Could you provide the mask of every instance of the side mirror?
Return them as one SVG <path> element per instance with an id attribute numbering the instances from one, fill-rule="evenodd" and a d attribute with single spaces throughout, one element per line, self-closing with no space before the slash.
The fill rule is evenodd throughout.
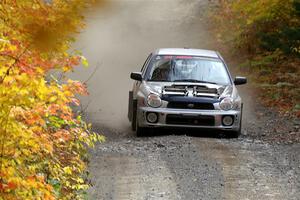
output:
<path id="1" fill-rule="evenodd" d="M 132 79 L 138 81 L 142 81 L 142 73 L 140 72 L 132 72 L 130 76 L 131 78 Z"/>
<path id="2" fill-rule="evenodd" d="M 235 77 L 234 82 L 235 85 L 242 85 L 247 83 L 247 78 L 245 77 L 237 77 L 239 76 Z"/>

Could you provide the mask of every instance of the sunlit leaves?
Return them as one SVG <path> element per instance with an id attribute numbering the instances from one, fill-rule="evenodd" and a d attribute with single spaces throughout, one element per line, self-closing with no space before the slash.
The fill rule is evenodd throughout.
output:
<path id="1" fill-rule="evenodd" d="M 83 66 L 88 67 L 89 64 L 86 58 L 82 56 L 81 57 L 81 61 L 83 65 Z"/>

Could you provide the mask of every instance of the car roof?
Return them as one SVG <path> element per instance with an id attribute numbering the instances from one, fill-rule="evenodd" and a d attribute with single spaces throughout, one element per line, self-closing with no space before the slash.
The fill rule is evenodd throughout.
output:
<path id="1" fill-rule="evenodd" d="M 154 53 L 157 55 L 175 55 L 192 56 L 208 57 L 211 58 L 220 58 L 217 52 L 216 51 L 200 49 L 196 49 L 182 48 L 160 48 L 162 49 L 157 49 Z"/>

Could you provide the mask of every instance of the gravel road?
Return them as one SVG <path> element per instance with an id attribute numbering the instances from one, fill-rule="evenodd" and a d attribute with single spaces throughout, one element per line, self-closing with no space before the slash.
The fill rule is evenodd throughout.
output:
<path id="1" fill-rule="evenodd" d="M 90 192 L 91 199 L 215 199 L 270 199 L 274 200 L 289 199 L 299 199 L 300 194 L 299 171 L 299 145 L 286 146 L 278 145 L 271 145 L 257 141 L 248 140 L 243 138 L 232 140 L 181 135 L 169 135 L 138 139 L 132 136 L 115 139 L 111 139 L 106 143 L 98 146 L 92 153 L 92 158 L 90 166 L 92 181 L 94 185 Z"/>
<path id="2" fill-rule="evenodd" d="M 91 150 L 90 175 L 93 186 L 89 192 L 90 199 L 140 200 L 153 199 L 181 199 L 185 200 L 212 199 L 253 199 L 276 200 L 287 199 L 295 200 L 300 199 L 300 146 L 298 142 L 289 145 L 272 141 L 264 138 L 272 138 L 276 132 L 283 136 L 286 132 L 299 134 L 299 122 L 292 122 L 278 116 L 271 111 L 267 111 L 255 102 L 255 92 L 248 86 L 240 88 L 245 103 L 244 130 L 242 137 L 238 139 L 225 139 L 221 135 L 189 130 L 169 131 L 159 131 L 150 137 L 136 138 L 130 130 L 126 117 L 127 105 L 127 95 L 132 83 L 128 76 L 131 71 L 138 71 L 149 52 L 160 47 L 187 47 L 217 49 L 214 39 L 207 29 L 207 12 L 210 1 L 206 0 L 113 0 L 104 10 L 94 9 L 87 14 L 87 29 L 80 34 L 75 48 L 81 50 L 90 62 L 90 67 L 86 69 L 78 69 L 70 75 L 73 79 L 88 80 L 90 96 L 82 98 L 87 120 L 93 123 L 95 129 L 105 135 L 108 139 L 105 143 L 97 145 L 95 149 Z"/>

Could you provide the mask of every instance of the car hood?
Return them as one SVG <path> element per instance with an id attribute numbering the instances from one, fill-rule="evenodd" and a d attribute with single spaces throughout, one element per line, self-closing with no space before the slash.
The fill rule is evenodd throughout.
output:
<path id="1" fill-rule="evenodd" d="M 238 96 L 237 91 L 234 85 L 224 85 L 205 83 L 199 83 L 179 82 L 175 82 L 177 83 L 171 82 L 144 82 L 144 85 L 147 91 L 148 89 L 149 93 L 155 93 L 161 96 L 163 95 L 163 92 L 165 87 L 180 86 L 194 87 L 195 86 L 200 87 L 204 87 L 210 89 L 216 89 L 218 94 L 218 98 L 223 99 L 221 98 L 230 97 L 235 98 Z"/>

